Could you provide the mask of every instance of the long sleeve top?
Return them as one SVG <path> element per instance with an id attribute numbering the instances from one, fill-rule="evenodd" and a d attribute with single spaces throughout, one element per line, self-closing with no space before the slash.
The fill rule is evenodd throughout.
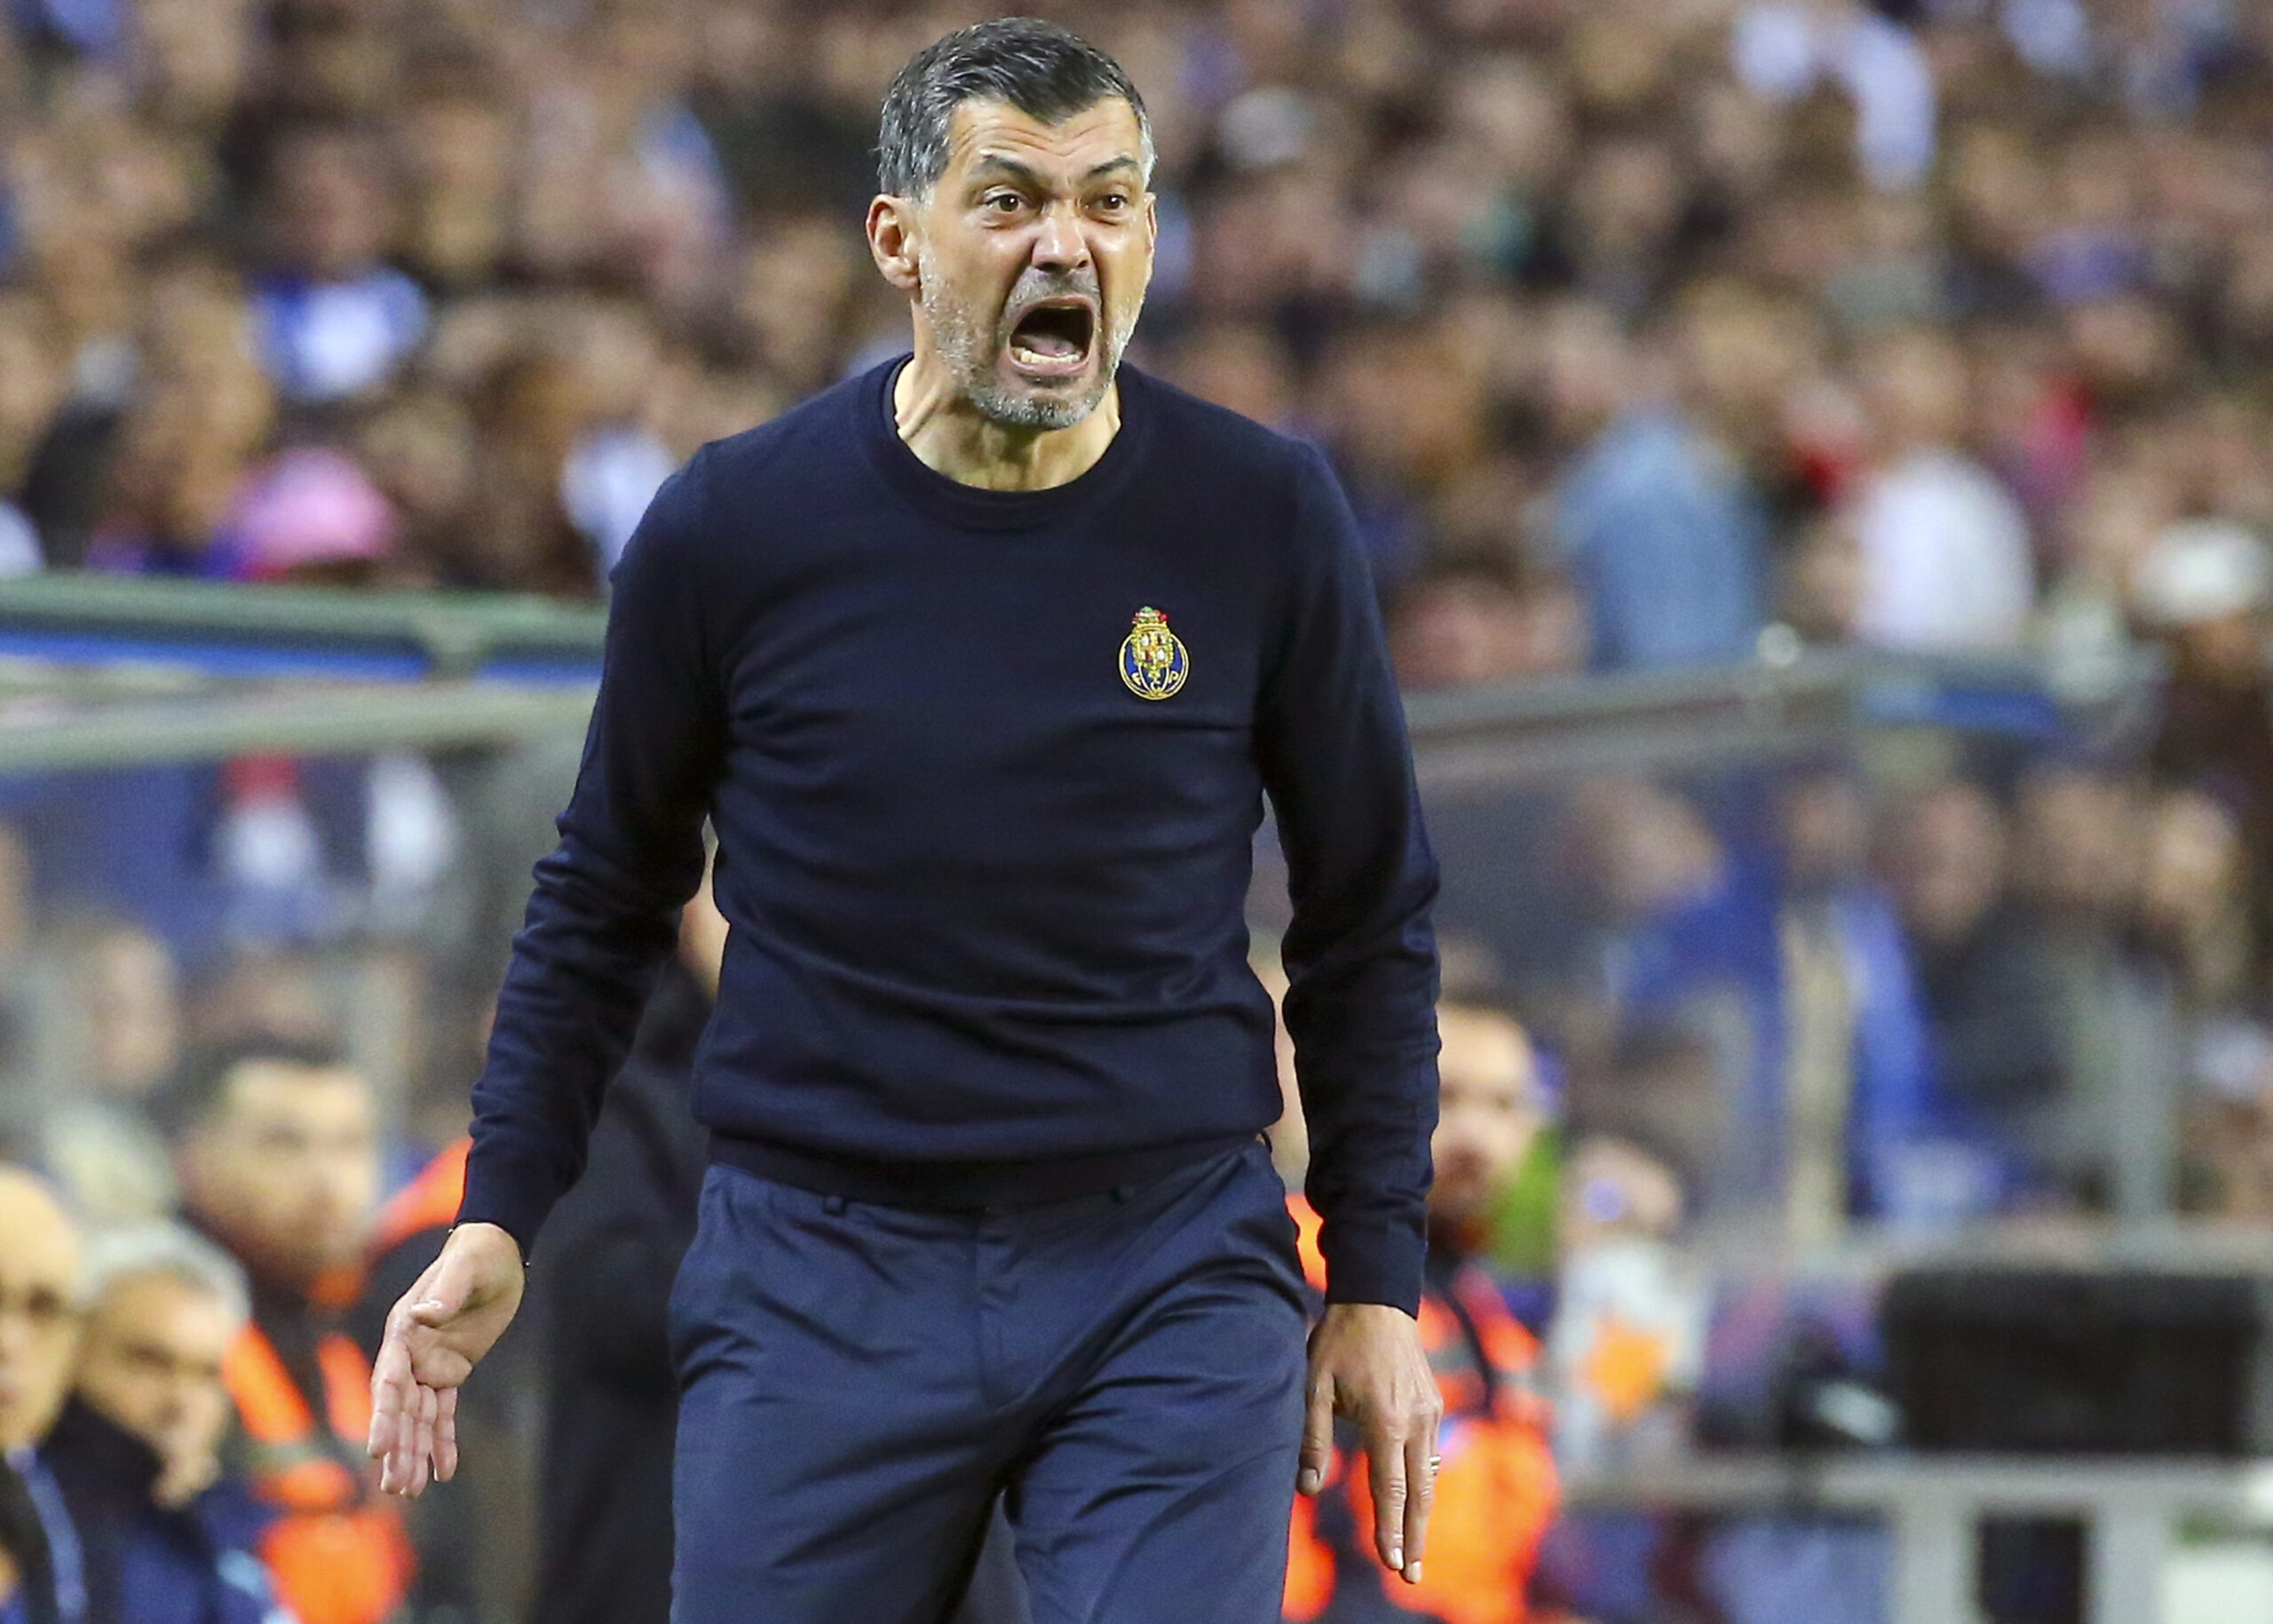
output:
<path id="1" fill-rule="evenodd" d="M 1118 1184 L 1250 1138 L 1279 1114 L 1269 999 L 1247 967 L 1244 904 L 1266 794 L 1288 857 L 1287 1001 L 1334 1300 L 1418 1305 L 1435 1090 L 1433 860 L 1423 833 L 1398 701 L 1350 508 L 1316 451 L 1123 368 L 1121 430 L 1096 465 L 1057 488 L 1008 494 L 962 486 L 926 467 L 895 433 L 889 362 L 750 432 L 706 447 L 661 490 L 616 569 L 602 677 L 579 778 L 518 938 L 480 1081 L 463 1220 L 496 1222 L 527 1248 L 553 1201 L 578 1176 L 590 1125 L 703 865 L 703 818 L 717 832 L 716 899 L 731 926 L 717 1010 L 697 1057 L 693 1105 L 723 1160 L 831 1194 L 974 1207 Z"/>

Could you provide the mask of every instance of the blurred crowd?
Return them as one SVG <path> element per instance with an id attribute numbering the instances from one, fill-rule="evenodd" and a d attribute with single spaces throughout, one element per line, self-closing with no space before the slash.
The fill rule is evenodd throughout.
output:
<path id="1" fill-rule="evenodd" d="M 2128 733 L 2083 739 L 2026 723 L 1778 764 L 1565 782 L 1474 829 L 1444 819 L 1447 922 L 1479 939 L 1524 1121 L 1461 1226 L 1540 1345 L 1565 1467 L 1614 1462 L 1704 1405 L 1713 1292 L 1687 1248 L 1716 1232 L 1826 1252 L 1859 1219 L 1911 1230 L 2162 1208 L 2261 1224 L 2273 1201 L 2273 7 L 2234 0 L 1099 0 L 1049 9 L 1117 54 L 1146 93 L 1160 146 L 1160 265 L 1133 362 L 1327 448 L 1354 500 L 1409 693 L 1798 656 L 1813 648 L 2036 656 L 2077 693 L 2160 672 Z M 906 309 L 867 266 L 858 231 L 883 83 L 966 10 L 765 0 L 6 0 L 0 4 L 0 568 L 535 592 L 595 602 L 647 498 L 678 460 L 906 345 Z M 191 1333 L 296 1304 L 320 1408 L 321 1337 L 371 1261 L 377 1204 L 454 1139 L 505 932 L 573 760 L 531 764 L 518 793 L 458 764 L 388 757 L 0 782 L 0 1140 L 66 1190 L 73 1214 L 34 1266 L 80 1281 L 54 1319 L 84 1319 L 77 1414 L 149 1436 L 171 1532 L 224 1558 L 255 1539 L 221 1510 L 191 1528 L 227 1417 L 159 1422 L 103 1390 L 104 1324 L 163 1295 Z M 1617 1590 L 1646 1560 L 1577 1522 L 1547 1540 L 1542 1584 L 1600 1620 L 1839 1618 L 1829 1580 L 1781 1600 L 1735 1542 L 1691 1552 L 1718 1615 Z M 357 1160 L 268 1219 L 227 1208 L 224 1129 Z M 420 1618 L 500 1624 L 528 1598 L 421 1526 Z M 492 1435 L 534 1459 L 535 1385 L 504 1382 Z M 183 1209 L 255 1282 L 144 1228 Z M 485 1501 L 501 1526 L 535 1527 L 510 1476 Z M 40 1309 L 0 1256 L 0 1320 Z M 77 1270 L 71 1227 L 84 1227 L 126 1260 Z"/>
<path id="2" fill-rule="evenodd" d="M 2198 613 L 2204 582 L 2150 566 L 2178 521 L 2273 522 L 2264 396 L 2273 362 L 2273 79 L 2263 8 L 2226 0 L 1723 0 L 1578 5 L 1564 0 L 1061 6 L 1131 67 L 1157 125 L 1163 241 L 1139 360 L 1332 450 L 1364 517 L 1411 681 L 1422 686 L 1749 654 L 1770 623 L 1812 641 L 1964 650 L 2108 636 Z M 875 107 L 893 67 L 959 12 L 674 0 L 12 0 L 0 51 L 0 521 L 7 566 L 475 586 L 594 597 L 645 499 L 675 461 L 904 343 L 904 311 L 862 262 Z"/>

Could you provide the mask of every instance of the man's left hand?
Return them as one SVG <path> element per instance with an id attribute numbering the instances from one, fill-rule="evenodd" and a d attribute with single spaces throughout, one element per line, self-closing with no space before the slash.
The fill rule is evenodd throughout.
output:
<path id="1" fill-rule="evenodd" d="M 1418 1584 L 1436 1473 L 1442 1402 L 1413 1317 L 1387 1304 L 1329 1304 L 1310 1340 L 1306 1415 L 1297 1487 L 1312 1495 L 1323 1488 L 1331 1458 L 1334 1418 L 1344 1417 L 1357 1427 L 1368 1463 L 1377 1551 L 1382 1563 Z"/>

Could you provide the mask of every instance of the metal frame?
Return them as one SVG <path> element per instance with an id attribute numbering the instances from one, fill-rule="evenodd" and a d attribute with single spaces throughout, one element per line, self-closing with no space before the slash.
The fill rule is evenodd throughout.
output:
<path id="1" fill-rule="evenodd" d="M 214 757 L 267 748 L 307 753 L 501 743 L 582 729 L 604 645 L 604 610 L 522 596 L 340 590 L 54 574 L 0 582 L 0 772 Z M 1588 771 L 1695 766 L 1733 758 L 1775 759 L 1842 745 L 1870 733 L 1908 727 L 2048 736 L 2063 729 L 2100 740 L 2139 730 L 2158 669 L 2144 655 L 2075 687 L 2031 658 L 1944 658 L 1836 651 L 1728 667 L 1566 678 L 1412 696 L 1406 707 L 1423 788 L 1430 790 L 1545 780 Z"/>
<path id="2" fill-rule="evenodd" d="M 1884 1518 L 1895 1547 L 1888 1612 L 1890 1624 L 1978 1624 L 1976 1533 L 1982 1518 L 1997 1515 L 2077 1517 L 2087 1529 L 2086 1624 L 2188 1624 L 2165 1616 L 2164 1585 L 2182 1521 L 2201 1517 L 2234 1530 L 2273 1531 L 2273 1462 L 2184 1462 L 2121 1459 L 2049 1459 L 1893 1454 L 1839 1456 L 1686 1456 L 1626 1471 L 1575 1477 L 1564 1484 L 1566 1504 L 1622 1509 L 1868 1514 Z"/>

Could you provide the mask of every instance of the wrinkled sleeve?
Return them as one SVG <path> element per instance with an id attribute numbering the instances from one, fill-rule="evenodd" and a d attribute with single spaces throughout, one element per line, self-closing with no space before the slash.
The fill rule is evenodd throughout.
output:
<path id="1" fill-rule="evenodd" d="M 1383 1303 L 1416 1313 L 1421 1295 L 1430 1153 L 1437 1111 L 1436 950 L 1430 918 L 1438 873 L 1423 829 L 1403 717 L 1354 518 L 1324 459 L 1306 450 L 1295 479 L 1287 589 L 1279 646 L 1266 672 L 1259 714 L 1258 752 L 1287 860 L 1294 915 L 1282 951 L 1291 986 L 1284 1005 L 1312 1153 L 1305 1193 L 1321 1218 L 1328 1303 Z"/>
<path id="2" fill-rule="evenodd" d="M 553 1203 L 579 1176 L 606 1088 L 622 1061 L 661 964 L 675 945 L 677 912 L 699 885 L 704 860 L 701 828 L 723 759 L 725 697 L 709 627 L 705 626 L 703 461 L 700 456 L 659 491 L 615 570 L 602 674 L 574 795 L 558 822 L 559 844 L 535 867 L 535 885 L 499 1001 L 485 1068 L 473 1090 L 473 1145 L 459 1222 L 493 1222 L 512 1233 L 526 1256 Z"/>

